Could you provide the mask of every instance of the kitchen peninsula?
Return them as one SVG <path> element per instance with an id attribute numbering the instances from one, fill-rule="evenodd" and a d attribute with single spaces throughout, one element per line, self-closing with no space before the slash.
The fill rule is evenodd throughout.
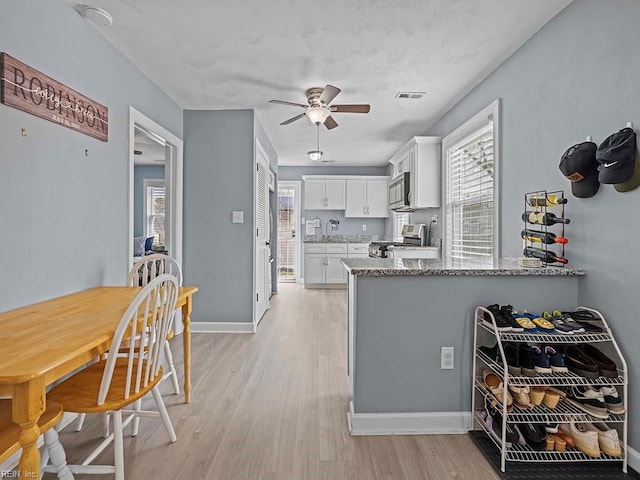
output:
<path id="1" fill-rule="evenodd" d="M 528 269 L 521 268 L 515 260 L 501 260 L 492 265 L 437 259 L 382 259 L 354 258 L 341 260 L 348 274 L 348 346 L 350 397 L 349 425 L 352 434 L 462 433 L 471 429 L 471 377 L 474 309 L 479 305 L 508 304 L 537 313 L 550 309 L 573 310 L 577 307 L 578 285 L 585 272 L 581 269 L 552 267 Z M 441 347 L 454 347 L 454 369 L 445 370 L 440 369 Z"/>

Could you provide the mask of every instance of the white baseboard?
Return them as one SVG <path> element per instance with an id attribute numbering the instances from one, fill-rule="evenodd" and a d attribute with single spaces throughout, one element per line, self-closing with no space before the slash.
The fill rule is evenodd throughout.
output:
<path id="1" fill-rule="evenodd" d="M 192 333 L 255 333 L 255 325 L 251 322 L 192 322 L 190 325 Z"/>
<path id="2" fill-rule="evenodd" d="M 628 466 L 637 472 L 640 472 L 640 452 L 628 446 L 627 447 L 627 458 Z"/>
<path id="3" fill-rule="evenodd" d="M 348 414 L 349 429 L 352 436 L 369 435 L 412 435 L 435 434 L 459 434 L 468 433 L 472 424 L 470 412 L 417 412 L 395 413 L 354 413 L 353 402 L 350 402 L 350 410 Z"/>

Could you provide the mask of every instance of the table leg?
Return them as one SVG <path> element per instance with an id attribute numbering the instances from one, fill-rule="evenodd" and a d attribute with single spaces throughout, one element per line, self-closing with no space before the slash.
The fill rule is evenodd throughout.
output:
<path id="1" fill-rule="evenodd" d="M 191 342 L 190 319 L 190 315 L 192 311 L 192 297 L 188 296 L 185 303 L 182 308 L 183 323 L 184 327 L 183 332 L 183 353 L 184 375 L 184 384 L 185 402 L 186 404 L 190 403 L 191 389 L 191 377 L 190 373 L 191 367 Z"/>
<path id="2" fill-rule="evenodd" d="M 19 463 L 19 479 L 40 479 L 40 453 L 37 447 L 37 441 L 40 435 L 40 430 L 37 423 L 40 417 L 45 410 L 46 400 L 45 385 L 42 376 L 25 383 L 17 384 L 14 388 L 12 414 L 14 423 L 20 425 L 21 429 L 19 440 L 22 451 Z"/>

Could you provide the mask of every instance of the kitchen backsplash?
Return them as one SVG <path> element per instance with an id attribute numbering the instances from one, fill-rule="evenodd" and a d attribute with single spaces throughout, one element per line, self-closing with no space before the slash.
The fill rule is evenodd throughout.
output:
<path id="1" fill-rule="evenodd" d="M 319 217 L 321 227 L 315 229 L 315 235 L 323 235 L 327 233 L 331 235 L 385 235 L 385 219 L 359 218 L 345 218 L 344 211 L 323 211 L 305 210 L 302 216 L 306 221 Z M 331 230 L 331 225 L 327 225 L 329 219 L 335 219 L 340 222 L 338 230 Z M 304 236 L 306 233 L 305 225 L 301 225 L 301 232 Z M 362 230 L 362 225 L 366 225 L 366 231 Z"/>

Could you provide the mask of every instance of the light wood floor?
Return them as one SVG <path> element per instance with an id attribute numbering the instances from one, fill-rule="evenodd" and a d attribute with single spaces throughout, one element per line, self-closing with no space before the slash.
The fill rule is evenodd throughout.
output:
<path id="1" fill-rule="evenodd" d="M 285 480 L 463 479 L 498 479 L 492 468 L 466 435 L 350 437 L 347 427 L 348 394 L 346 371 L 346 290 L 305 290 L 294 284 L 279 284 L 280 293 L 272 298 L 271 308 L 264 317 L 256 334 L 193 334 L 192 404 L 182 404 L 183 397 L 166 394 L 164 398 L 178 436 L 177 444 L 171 445 L 159 419 L 142 419 L 138 438 L 125 437 L 125 471 L 128 480 L 216 479 Z M 60 435 L 70 463 L 77 462 L 99 442 L 100 420 L 89 415 L 83 432 L 77 433 L 69 426 Z M 181 338 L 175 338 L 173 349 L 178 370 L 182 372 L 181 355 Z M 112 451 L 109 447 L 95 462 L 113 463 Z M 75 476 L 78 480 L 104 478 L 99 476 Z M 170 390 L 169 382 L 164 382 L 163 390 Z"/>

